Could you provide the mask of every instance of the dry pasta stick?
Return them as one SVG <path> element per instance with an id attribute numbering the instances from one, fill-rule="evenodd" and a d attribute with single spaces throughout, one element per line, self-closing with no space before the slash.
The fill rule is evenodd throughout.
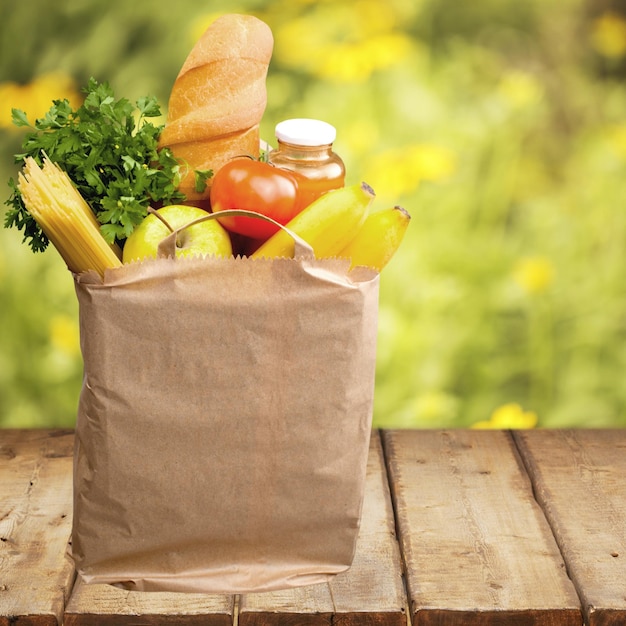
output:
<path id="1" fill-rule="evenodd" d="M 70 270 L 75 273 L 94 270 L 103 276 L 106 269 L 121 266 L 119 248 L 108 244 L 102 236 L 99 223 L 89 206 L 76 188 L 67 174 L 46 157 L 41 168 L 32 157 L 27 157 L 23 170 L 19 175 L 18 187 L 26 208 L 61 255 Z"/>

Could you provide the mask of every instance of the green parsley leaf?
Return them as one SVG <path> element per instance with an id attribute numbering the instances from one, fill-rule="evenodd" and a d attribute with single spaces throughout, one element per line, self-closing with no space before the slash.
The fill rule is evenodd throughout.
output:
<path id="1" fill-rule="evenodd" d="M 28 243 L 34 252 L 41 252 L 46 249 L 49 243 L 47 236 L 43 233 L 35 220 L 27 210 L 24 205 L 17 187 L 17 184 L 12 177 L 8 183 L 12 191 L 11 198 L 5 203 L 11 207 L 6 214 L 4 224 L 6 228 L 14 227 L 23 232 L 23 242 Z"/>
<path id="2" fill-rule="evenodd" d="M 206 188 L 207 184 L 207 180 L 213 176 L 213 170 L 194 170 L 194 188 L 197 193 L 202 193 Z"/>
<path id="3" fill-rule="evenodd" d="M 159 117 L 161 113 L 156 97 L 148 96 L 139 98 L 135 105 L 125 98 L 116 99 L 110 84 L 90 78 L 84 91 L 85 99 L 75 111 L 67 100 L 54 100 L 48 112 L 31 124 L 23 111 L 14 109 L 12 115 L 13 122 L 16 126 L 29 128 L 22 143 L 22 153 L 15 155 L 16 164 L 22 164 L 29 155 L 41 165 L 44 154 L 67 173 L 100 222 L 102 234 L 109 243 L 122 242 L 146 216 L 149 206 L 180 203 L 186 198 L 178 189 L 181 177 L 181 166 L 169 148 L 158 150 L 158 140 L 164 125 L 153 125 L 147 118 Z M 12 180 L 8 182 L 12 194 L 5 204 L 9 206 L 5 219 L 5 226 L 20 229 L 33 251 L 43 251 L 49 243 L 47 238 L 25 207 L 16 183 Z"/>
<path id="4" fill-rule="evenodd" d="M 16 108 L 12 108 L 12 123 L 17 127 L 29 127 L 30 125 L 26 116 L 24 112 Z"/>
<path id="5" fill-rule="evenodd" d="M 143 117 L 158 117 L 161 113 L 156 98 L 152 96 L 147 96 L 139 99 L 137 103 L 140 112 Z"/>

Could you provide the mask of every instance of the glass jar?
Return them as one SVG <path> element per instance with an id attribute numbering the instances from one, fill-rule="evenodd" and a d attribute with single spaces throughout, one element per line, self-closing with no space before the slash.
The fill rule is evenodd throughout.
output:
<path id="1" fill-rule="evenodd" d="M 299 118 L 282 121 L 275 126 L 275 133 L 278 145 L 276 149 L 269 151 L 268 161 L 276 166 L 295 172 L 305 178 L 299 184 L 303 196 L 305 206 L 327 191 L 345 186 L 345 166 L 343 161 L 333 150 L 333 143 L 336 137 L 336 130 L 332 125 L 320 120 Z"/>

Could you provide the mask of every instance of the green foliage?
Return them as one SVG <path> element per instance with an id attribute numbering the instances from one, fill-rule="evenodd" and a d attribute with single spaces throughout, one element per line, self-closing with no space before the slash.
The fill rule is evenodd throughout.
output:
<path id="1" fill-rule="evenodd" d="M 619 40 L 620 14 L 600 16 L 596 5 L 578 0 L 484 0 L 460 3 L 453 0 L 263 1 L 213 2 L 210 8 L 190 0 L 172 3 L 82 2 L 51 3 L 39 0 L 24 6 L 0 10 L 0 79 L 28 84 L 45 71 L 61 70 L 82 85 L 93 75 L 132 101 L 153 92 L 164 110 L 173 80 L 210 10 L 252 12 L 268 22 L 275 34 L 275 49 L 268 78 L 268 104 L 260 131 L 271 142 L 275 123 L 290 116 L 321 117 L 338 127 L 337 150 L 346 161 L 349 182 L 368 181 L 377 192 L 376 205 L 402 204 L 413 218 L 402 248 L 381 276 L 381 288 L 375 419 L 377 426 L 466 427 L 489 419 L 497 409 L 514 403 L 537 415 L 540 427 L 625 427 L 626 388 L 622 381 L 626 363 L 626 293 L 622 271 L 626 264 L 626 175 L 626 87 L 623 78 L 626 42 Z M 0 231 L 0 425 L 68 425 L 73 421 L 81 378 L 76 306 L 71 279 L 52 251 L 33 256 L 12 231 Z M 0 128 L 0 181 L 17 175 L 12 159 L 24 135 Z"/>
<path id="2" fill-rule="evenodd" d="M 116 99 L 110 85 L 90 78 L 86 88 L 84 101 L 75 111 L 67 99 L 55 99 L 44 117 L 35 120 L 33 126 L 29 123 L 25 112 L 13 108 L 13 122 L 15 126 L 29 128 L 22 145 L 24 151 L 15 157 L 20 166 L 30 156 L 41 165 L 45 156 L 57 164 L 67 173 L 98 218 L 104 238 L 110 243 L 124 241 L 147 215 L 148 208 L 162 203 L 171 204 L 183 200 L 185 196 L 176 189 L 180 180 L 179 165 L 169 149 L 157 151 L 158 139 L 163 126 L 147 122 L 145 118 L 159 117 L 162 113 L 154 96 L 142 96 L 135 107 L 127 98 Z M 47 247 L 48 239 L 25 208 L 19 189 L 11 182 L 12 195 L 7 203 L 10 207 L 5 220 L 5 225 L 23 229 L 33 251 L 42 251 Z"/>

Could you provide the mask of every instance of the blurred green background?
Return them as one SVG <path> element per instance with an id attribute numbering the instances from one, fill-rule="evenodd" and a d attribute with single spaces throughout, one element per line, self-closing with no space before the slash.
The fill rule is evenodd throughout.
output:
<path id="1" fill-rule="evenodd" d="M 0 180 L 17 173 L 12 157 L 20 148 L 22 133 L 10 124 L 10 107 L 23 108 L 32 119 L 46 112 L 53 98 L 75 98 L 90 76 L 110 82 L 119 98 L 156 94 L 165 111 L 173 80 L 197 37 L 219 12 L 249 12 L 269 23 L 275 35 L 275 49 L 268 77 L 268 103 L 261 134 L 271 142 L 275 123 L 290 116 L 318 117 L 333 123 L 339 131 L 335 147 L 347 163 L 349 182 L 368 181 L 377 192 L 376 206 L 403 204 L 414 217 L 403 246 L 381 277 L 375 425 L 399 427 L 622 427 L 626 425 L 626 288 L 626 3 L 595 0 L 288 0 L 221 2 L 190 0 L 64 0 L 5 0 L 0 6 Z M 34 256 L 15 230 L 0 229 L 0 427 L 73 426 L 82 373 L 77 324 L 77 308 L 72 279 L 53 249 Z"/>

